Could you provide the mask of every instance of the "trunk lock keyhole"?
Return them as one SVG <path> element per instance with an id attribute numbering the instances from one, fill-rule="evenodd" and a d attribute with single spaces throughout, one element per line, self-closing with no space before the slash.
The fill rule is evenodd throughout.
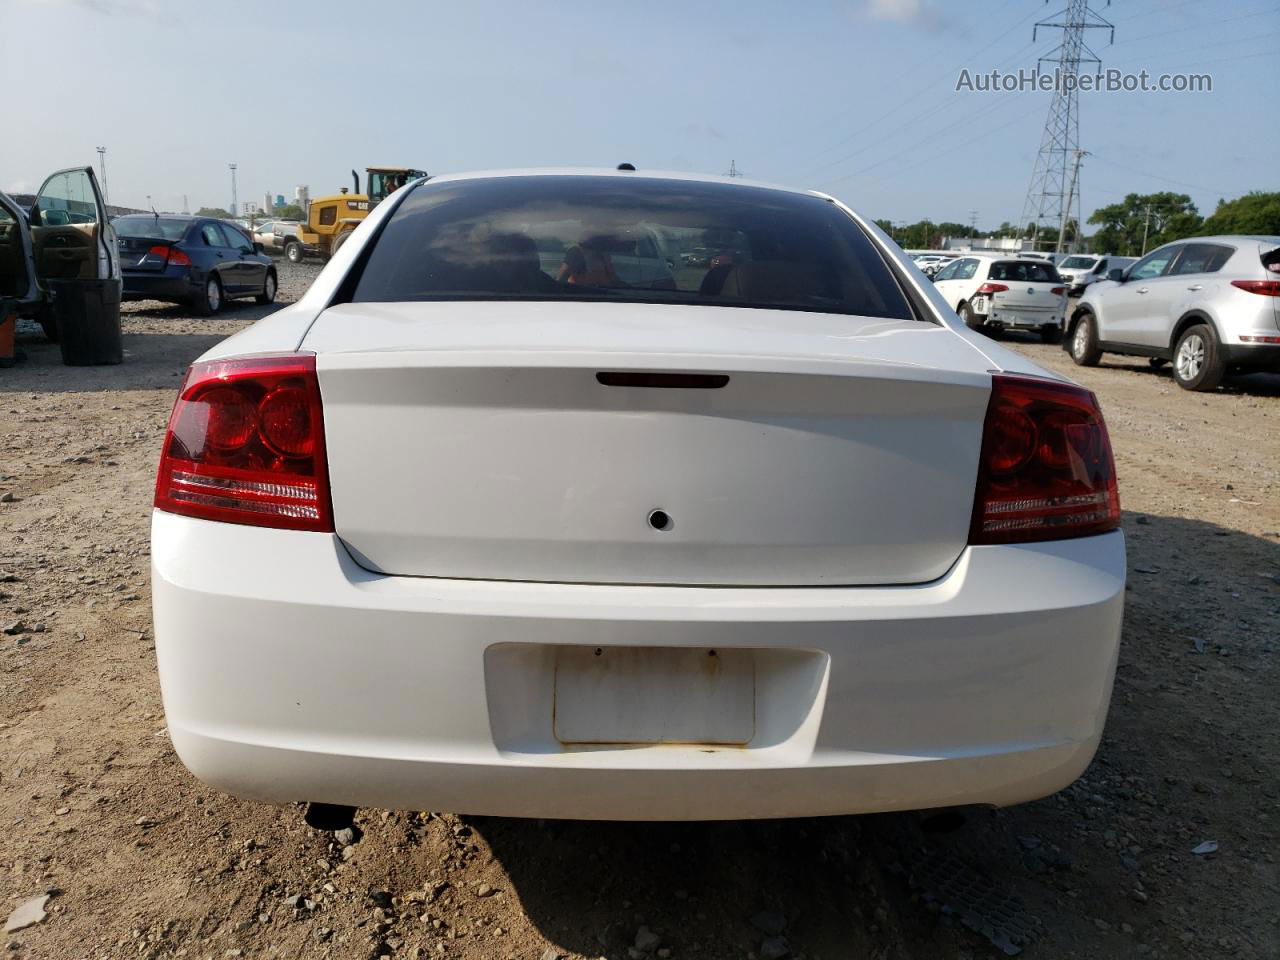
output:
<path id="1" fill-rule="evenodd" d="M 648 516 L 648 523 L 654 529 L 660 531 L 665 531 L 670 530 L 673 525 L 672 519 L 668 513 L 661 509 L 653 509 Z"/>

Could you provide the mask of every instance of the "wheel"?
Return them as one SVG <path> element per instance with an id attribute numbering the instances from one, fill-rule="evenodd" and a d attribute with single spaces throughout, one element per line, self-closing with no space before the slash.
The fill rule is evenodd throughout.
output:
<path id="1" fill-rule="evenodd" d="M 1062 336 L 1062 330 L 1060 326 L 1056 325 L 1043 325 L 1039 331 L 1042 342 L 1049 344 L 1057 344 L 1061 342 Z"/>
<path id="2" fill-rule="evenodd" d="M 1169 362 L 1167 359 L 1160 357 L 1150 357 L 1147 362 L 1152 369 L 1161 369 Z"/>
<path id="3" fill-rule="evenodd" d="M 1095 320 L 1091 313 L 1086 312 L 1079 316 L 1076 322 L 1070 343 L 1070 354 L 1076 365 L 1092 367 L 1098 364 L 1102 353 L 1097 344 Z"/>
<path id="4" fill-rule="evenodd" d="M 960 318 L 968 328 L 977 331 L 982 329 L 983 323 L 977 317 L 968 303 L 965 302 L 960 304 L 957 312 Z"/>
<path id="5" fill-rule="evenodd" d="M 223 300 L 223 292 L 220 282 L 216 276 L 209 276 L 206 281 L 203 296 L 197 296 L 193 304 L 194 311 L 198 316 L 207 317 L 216 313 L 221 309 Z"/>
<path id="6" fill-rule="evenodd" d="M 336 256 L 341 248 L 352 234 L 354 230 L 348 230 L 339 234 L 335 239 L 331 249 L 330 257 Z"/>
<path id="7" fill-rule="evenodd" d="M 258 304 L 269 304 L 274 302 L 277 292 L 277 279 L 274 271 L 269 270 L 264 281 L 264 288 L 263 293 L 256 296 L 255 299 Z"/>
<path id="8" fill-rule="evenodd" d="M 1196 391 L 1207 391 L 1215 389 L 1221 382 L 1226 372 L 1226 366 L 1221 357 L 1219 347 L 1213 330 L 1207 324 L 1196 324 L 1183 332 L 1174 351 L 1173 377 L 1181 388 Z"/>
<path id="9" fill-rule="evenodd" d="M 46 302 L 41 305 L 37 314 L 36 319 L 50 343 L 60 343 L 60 335 L 56 318 L 53 312 L 51 305 Z"/>
<path id="10" fill-rule="evenodd" d="M 305 253 L 301 243 L 294 241 L 285 243 L 284 254 L 286 258 L 290 263 L 297 264 L 303 262 Z"/>

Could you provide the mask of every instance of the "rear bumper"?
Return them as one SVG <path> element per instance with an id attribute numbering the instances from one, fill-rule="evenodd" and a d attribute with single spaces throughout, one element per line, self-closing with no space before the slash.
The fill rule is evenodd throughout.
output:
<path id="1" fill-rule="evenodd" d="M 1064 311 L 1050 312 L 1042 312 L 1019 311 L 1015 309 L 1008 309 L 996 308 L 989 311 L 986 317 L 988 323 L 1000 325 L 1012 329 L 1025 329 L 1038 330 L 1044 327 L 1062 326 Z"/>
<path id="2" fill-rule="evenodd" d="M 969 547 L 948 575 L 921 586 L 850 588 L 705 588 L 501 583 L 384 576 L 359 568 L 332 535 L 241 527 L 155 513 L 153 520 L 153 583 L 157 654 L 170 734 L 182 761 L 203 781 L 234 794 L 273 802 L 312 801 L 496 815 L 643 820 L 811 816 L 979 803 L 1006 805 L 1047 795 L 1073 782 L 1093 757 L 1107 713 L 1119 641 L 1125 570 L 1122 534 L 1022 547 Z M 554 738 L 555 649 L 574 646 L 742 648 L 756 657 L 755 737 L 743 746 L 568 746 Z"/>
<path id="3" fill-rule="evenodd" d="M 122 300 L 127 301 L 143 300 L 180 301 L 199 295 L 202 286 L 193 279 L 192 272 L 188 268 L 170 267 L 163 272 L 149 273 L 123 272 L 123 287 Z"/>
<path id="4" fill-rule="evenodd" d="M 1231 365 L 1236 365 L 1255 370 L 1272 371 L 1280 371 L 1280 345 L 1258 344 L 1222 344 L 1221 347 L 1225 361 Z"/>

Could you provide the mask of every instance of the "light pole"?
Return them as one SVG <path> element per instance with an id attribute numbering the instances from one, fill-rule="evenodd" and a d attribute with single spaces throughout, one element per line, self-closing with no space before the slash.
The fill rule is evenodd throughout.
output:
<path id="1" fill-rule="evenodd" d="M 96 150 L 99 156 L 100 162 L 100 169 L 102 181 L 102 186 L 104 198 L 104 204 L 109 204 L 109 192 L 108 187 L 105 156 L 107 151 L 105 146 L 97 146 Z"/>
<path id="2" fill-rule="evenodd" d="M 231 214 L 233 218 L 237 215 L 237 194 L 236 177 L 237 163 L 233 162 L 228 164 L 231 174 L 231 187 L 232 191 L 231 210 Z"/>

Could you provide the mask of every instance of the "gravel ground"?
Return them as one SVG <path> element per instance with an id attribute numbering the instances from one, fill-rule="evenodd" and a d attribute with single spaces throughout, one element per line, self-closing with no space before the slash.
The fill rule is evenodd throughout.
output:
<path id="1" fill-rule="evenodd" d="M 1014 346 L 1096 390 L 1108 416 L 1119 465 L 1131 568 L 1129 604 L 1112 711 L 1100 755 L 1081 780 L 1058 795 L 1017 808 L 929 818 L 908 815 L 758 823 L 624 824 L 525 821 L 362 810 L 352 835 L 307 830 L 297 809 L 249 804 L 208 790 L 188 775 L 169 748 L 156 680 L 149 613 L 148 514 L 156 456 L 177 382 L 187 363 L 214 342 L 271 311 L 247 302 L 209 321 L 157 303 L 126 305 L 124 366 L 68 369 L 36 333 L 21 335 L 29 362 L 0 374 L 0 849 L 0 920 L 33 897 L 49 896 L 44 921 L 2 935 L 11 957 L 122 957 L 626 957 L 976 958 L 1002 955 L 985 934 L 965 926 L 962 886 L 987 898 L 972 927 L 1001 908 L 1010 911 L 987 935 L 1029 940 L 1028 957 L 1274 957 L 1280 954 L 1276 661 L 1280 601 L 1280 377 L 1240 378 L 1211 395 L 1187 394 L 1141 362 L 1109 362 L 1094 370 L 1075 369 L 1060 349 L 1020 341 Z M 298 297 L 318 269 L 280 264 L 282 302 Z"/>

